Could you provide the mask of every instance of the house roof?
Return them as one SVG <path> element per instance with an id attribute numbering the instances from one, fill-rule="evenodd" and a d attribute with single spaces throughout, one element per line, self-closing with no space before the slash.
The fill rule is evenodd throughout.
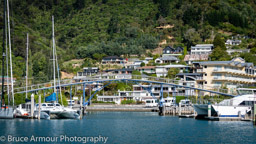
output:
<path id="1" fill-rule="evenodd" d="M 105 60 L 116 60 L 117 59 L 122 60 L 124 59 L 117 56 L 109 56 L 102 59 Z"/>
<path id="2" fill-rule="evenodd" d="M 167 60 L 178 61 L 179 59 L 177 57 L 173 56 L 163 56 L 165 57 L 161 57 L 157 59 L 163 60 Z"/>
<path id="3" fill-rule="evenodd" d="M 235 66 L 248 67 L 252 67 L 254 66 L 253 63 L 247 63 L 243 62 L 235 61 L 235 59 L 230 60 L 232 61 L 211 61 L 197 62 L 192 62 L 194 63 L 192 64 L 197 63 L 201 65 L 231 65 Z M 238 57 L 240 60 L 244 60 L 242 58 Z"/>
<path id="4" fill-rule="evenodd" d="M 133 69 L 127 68 L 123 69 L 115 69 L 105 70 L 105 72 L 118 71 L 133 71 Z"/>
<path id="5" fill-rule="evenodd" d="M 178 68 L 189 67 L 191 66 L 182 65 L 176 64 L 178 65 L 166 65 L 160 66 L 156 66 L 156 68 Z"/>
<path id="6" fill-rule="evenodd" d="M 82 69 L 100 69 L 97 67 L 85 67 Z"/>
<path id="7" fill-rule="evenodd" d="M 200 47 L 201 46 L 205 47 L 203 46 L 215 46 L 212 44 L 199 44 L 195 45 Z"/>
<path id="8" fill-rule="evenodd" d="M 170 50 L 176 50 L 170 46 L 168 46 L 163 49 L 164 51 L 169 49 Z"/>
<path id="9" fill-rule="evenodd" d="M 235 57 L 237 58 L 234 58 L 230 61 L 236 61 L 234 60 L 238 59 L 242 61 L 246 61 L 244 59 L 240 57 Z"/>
<path id="10" fill-rule="evenodd" d="M 207 54 L 190 54 L 192 55 L 187 55 L 184 57 L 184 61 L 191 61 L 204 60 L 208 60 L 209 55 Z"/>
<path id="11" fill-rule="evenodd" d="M 138 67 L 137 69 L 154 69 L 156 67 L 154 66 L 146 66 L 142 67 Z"/>
<path id="12" fill-rule="evenodd" d="M 183 49 L 185 48 L 178 46 L 180 47 L 176 47 L 176 50 L 179 49 L 185 50 Z"/>

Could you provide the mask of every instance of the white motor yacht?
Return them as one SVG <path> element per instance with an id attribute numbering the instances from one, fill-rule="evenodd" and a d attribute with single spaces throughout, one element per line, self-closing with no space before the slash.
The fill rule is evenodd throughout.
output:
<path id="1" fill-rule="evenodd" d="M 249 114 L 251 111 L 253 104 L 256 103 L 256 89 L 242 88 L 240 88 L 236 91 L 238 91 L 238 96 L 234 97 L 230 99 L 226 99 L 217 104 L 212 104 L 211 107 L 211 112 L 212 116 L 225 117 L 243 117 L 246 115 L 244 114 Z M 193 106 L 195 110 L 197 113 L 198 117 L 204 117 L 208 115 L 208 105 L 206 104 L 194 104 Z"/>

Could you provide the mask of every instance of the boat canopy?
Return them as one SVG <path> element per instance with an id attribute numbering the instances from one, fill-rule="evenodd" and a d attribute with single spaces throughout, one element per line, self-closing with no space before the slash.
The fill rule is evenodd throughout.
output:
<path id="1" fill-rule="evenodd" d="M 55 92 L 53 93 L 47 97 L 45 97 L 45 102 L 54 101 L 56 101 L 56 93 Z"/>

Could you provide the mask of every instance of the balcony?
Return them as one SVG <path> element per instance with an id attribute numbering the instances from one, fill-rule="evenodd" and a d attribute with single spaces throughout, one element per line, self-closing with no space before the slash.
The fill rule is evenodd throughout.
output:
<path id="1" fill-rule="evenodd" d="M 241 70 L 227 69 L 214 69 L 213 72 L 216 73 L 226 73 L 239 75 L 246 76 L 255 77 L 255 76 L 251 74 L 247 74 L 246 72 Z"/>
<path id="2" fill-rule="evenodd" d="M 197 69 L 197 73 L 204 73 L 203 69 Z"/>
<path id="3" fill-rule="evenodd" d="M 236 77 L 224 77 L 226 78 L 218 77 L 214 77 L 213 80 L 216 81 L 227 81 L 239 83 L 255 83 L 256 81 L 255 80 L 242 78 Z"/>
<path id="4" fill-rule="evenodd" d="M 196 77 L 196 81 L 206 81 L 202 78 L 204 77 Z"/>

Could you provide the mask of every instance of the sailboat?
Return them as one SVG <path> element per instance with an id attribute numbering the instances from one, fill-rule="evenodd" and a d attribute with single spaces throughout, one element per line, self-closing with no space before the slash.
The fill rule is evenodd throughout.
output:
<path id="1" fill-rule="evenodd" d="M 13 117 L 13 111 L 14 111 L 13 107 L 8 106 L 6 106 L 5 101 L 4 94 L 5 96 L 4 85 L 4 81 L 5 69 L 4 71 L 5 65 L 4 60 L 7 53 L 5 54 L 4 50 L 6 45 L 5 46 L 5 41 L 6 23 L 6 5 L 7 3 L 8 25 L 9 43 L 9 48 L 10 52 L 11 52 L 10 40 L 10 32 L 9 15 L 9 5 L 8 1 L 4 0 L 4 10 L 3 15 L 4 13 L 3 22 L 4 27 L 3 30 L 3 35 L 2 58 L 2 91 L 1 96 L 0 113 L 0 118 L 3 119 L 12 119 Z M 12 89 L 12 93 L 13 91 L 13 85 L 12 68 L 12 62 L 10 61 L 11 70 L 11 75 Z M 14 107 L 14 96 L 13 98 L 13 105 Z M 9 84 L 8 82 L 7 85 Z M 11 57 L 10 58 L 11 61 Z M 8 77 L 7 78 L 8 80 Z M 13 96 L 13 93 L 12 94 Z"/>
<path id="2" fill-rule="evenodd" d="M 27 42 L 26 59 L 26 98 L 25 102 L 27 103 L 19 104 L 17 107 L 14 112 L 14 113 L 15 118 L 24 118 L 33 117 L 38 118 L 39 114 L 40 115 L 40 119 L 50 119 L 50 116 L 45 112 L 40 112 L 40 114 L 38 109 L 36 109 L 36 106 L 34 102 L 31 102 L 31 100 L 28 100 L 27 93 L 28 95 L 27 91 L 28 83 L 28 55 L 29 39 L 29 35 L 27 32 Z M 32 94 L 33 96 L 34 98 L 34 94 Z M 33 115 L 32 113 L 33 110 Z M 33 108 L 32 106 L 33 104 Z"/>
<path id="3" fill-rule="evenodd" d="M 54 92 L 49 96 L 45 98 L 45 101 L 51 103 L 42 103 L 41 106 L 41 111 L 49 111 L 52 118 L 63 119 L 79 119 L 80 117 L 80 116 L 77 112 L 77 111 L 70 108 L 67 108 L 61 105 L 57 102 L 56 87 L 56 83 L 55 68 L 57 57 L 55 44 L 54 27 L 54 16 L 52 16 L 52 32 L 53 50 L 53 70 L 54 88 Z M 60 86 L 60 81 L 59 83 L 59 88 Z"/>

